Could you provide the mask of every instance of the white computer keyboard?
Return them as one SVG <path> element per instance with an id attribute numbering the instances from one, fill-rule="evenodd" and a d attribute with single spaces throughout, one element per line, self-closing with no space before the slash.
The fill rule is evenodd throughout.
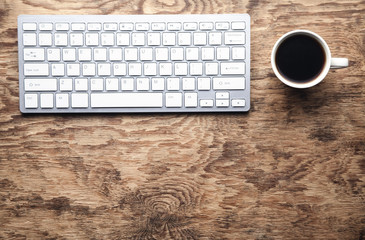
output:
<path id="1" fill-rule="evenodd" d="M 114 112 L 217 112 L 248 111 L 250 107 L 250 18 L 248 14 L 214 14 L 210 15 L 22 15 L 18 17 L 19 90 L 21 113 Z"/>

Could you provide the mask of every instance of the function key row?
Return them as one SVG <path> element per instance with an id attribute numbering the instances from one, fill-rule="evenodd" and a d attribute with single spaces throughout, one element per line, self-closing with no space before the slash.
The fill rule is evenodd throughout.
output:
<path id="1" fill-rule="evenodd" d="M 182 23 L 178 22 L 171 22 L 167 23 L 161 22 L 146 23 L 148 22 L 128 23 L 119 23 L 119 30 L 122 31 L 146 31 L 150 30 L 155 31 L 178 31 L 183 30 L 187 31 L 204 30 L 244 30 L 246 26 L 244 22 L 238 22 L 215 22 L 217 23 L 209 22 L 186 22 Z M 39 23 L 38 26 L 40 31 L 52 31 L 54 25 L 56 31 L 85 31 L 86 29 L 89 31 L 118 31 L 118 23 L 111 22 L 105 23 L 64 23 Z M 37 23 L 30 22 L 28 23 L 23 23 L 23 31 L 37 31 Z"/>

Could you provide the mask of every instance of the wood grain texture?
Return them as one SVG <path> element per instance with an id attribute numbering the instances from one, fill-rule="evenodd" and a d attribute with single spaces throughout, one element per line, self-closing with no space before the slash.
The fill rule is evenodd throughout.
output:
<path id="1" fill-rule="evenodd" d="M 365 233 L 365 46 L 365 1 L 359 0 L 254 1 L 242 0 L 101 0 L 97 1 L 81 0 L 1 0 L 0 5 L 0 239 L 364 239 Z M 248 13 L 252 16 L 251 94 L 252 108 L 248 114 L 116 114 L 21 115 L 18 108 L 17 31 L 16 19 L 19 14 L 165 14 Z M 276 79 L 271 69 L 270 58 L 271 49 L 277 39 L 286 32 L 298 28 L 309 29 L 319 34 L 327 41 L 333 56 L 350 58 L 350 68 L 331 71 L 323 83 L 308 90 L 297 90 L 286 87 Z"/>

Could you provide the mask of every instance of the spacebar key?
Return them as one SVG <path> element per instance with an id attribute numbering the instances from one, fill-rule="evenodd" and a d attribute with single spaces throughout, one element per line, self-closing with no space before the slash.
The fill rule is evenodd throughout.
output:
<path id="1" fill-rule="evenodd" d="M 162 107 L 162 102 L 163 98 L 162 93 L 128 93 L 122 92 L 124 93 L 91 93 L 91 107 L 94 108 L 137 108 L 144 107 L 148 108 L 155 107 Z"/>

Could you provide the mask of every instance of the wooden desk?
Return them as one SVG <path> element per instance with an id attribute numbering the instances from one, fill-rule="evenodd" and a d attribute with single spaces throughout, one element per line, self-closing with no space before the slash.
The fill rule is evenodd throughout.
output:
<path id="1" fill-rule="evenodd" d="M 1 0 L 0 8 L 0 239 L 320 239 L 365 239 L 365 204 L 364 200 L 365 156 L 365 1 L 359 0 L 329 1 L 325 0 L 287 1 L 222 1 L 170 1 L 78 0 L 59 1 Z M 18 106 L 17 19 L 18 14 L 154 14 L 158 13 L 249 13 L 252 18 L 252 73 L 251 89 L 252 110 L 247 114 L 79 114 L 61 115 L 21 115 Z M 286 87 L 275 78 L 270 66 L 270 52 L 276 40 L 285 32 L 300 28 L 308 29 L 318 33 L 327 41 L 334 56 L 350 58 L 350 68 L 331 71 L 323 83 L 308 90 L 296 90 Z"/>

